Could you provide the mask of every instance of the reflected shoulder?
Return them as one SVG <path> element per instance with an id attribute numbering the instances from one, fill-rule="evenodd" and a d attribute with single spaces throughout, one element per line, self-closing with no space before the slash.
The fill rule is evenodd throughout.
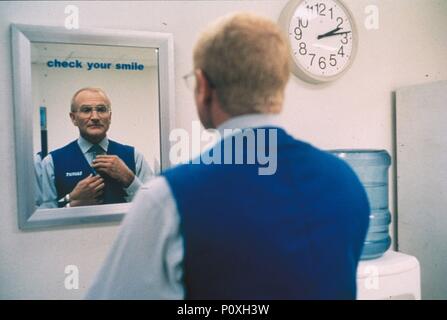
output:
<path id="1" fill-rule="evenodd" d="M 51 155 L 50 153 L 46 156 L 45 156 L 41 163 L 42 167 L 44 167 L 49 165 L 53 166 L 53 160 Z"/>

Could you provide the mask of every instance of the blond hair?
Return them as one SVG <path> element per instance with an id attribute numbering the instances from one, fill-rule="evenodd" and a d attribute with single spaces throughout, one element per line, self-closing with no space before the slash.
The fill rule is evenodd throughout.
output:
<path id="1" fill-rule="evenodd" d="M 202 69 L 208 79 L 216 89 L 218 98 L 224 110 L 232 116 L 250 113 L 277 113 L 281 110 L 284 97 L 284 90 L 289 78 L 290 69 L 288 56 L 289 52 L 289 47 L 279 27 L 271 20 L 249 13 L 240 13 L 222 18 L 201 35 L 194 49 L 194 65 L 196 69 Z"/>
<path id="2" fill-rule="evenodd" d="M 111 102 L 104 90 L 100 89 L 101 88 L 89 87 L 84 87 L 75 92 L 71 100 L 71 112 L 75 112 L 77 108 L 76 103 L 76 98 L 81 92 L 86 91 L 95 92 L 101 94 L 104 98 L 106 102 L 108 107 L 111 108 Z"/>

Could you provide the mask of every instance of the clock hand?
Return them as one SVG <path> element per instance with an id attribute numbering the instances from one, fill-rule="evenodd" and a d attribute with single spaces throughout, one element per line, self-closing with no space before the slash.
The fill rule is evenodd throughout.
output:
<path id="1" fill-rule="evenodd" d="M 342 29 L 341 27 L 338 27 L 326 33 L 322 34 L 317 37 L 317 39 L 319 39 L 329 36 L 338 31 Z"/>
<path id="2" fill-rule="evenodd" d="M 352 31 L 347 31 L 343 32 L 335 32 L 328 34 L 320 35 L 316 38 L 318 39 L 325 38 L 323 37 L 328 37 L 332 36 L 337 35 L 347 34 L 351 32 Z"/>
<path id="3" fill-rule="evenodd" d="M 336 51 L 337 49 L 337 48 L 321 44 L 317 43 L 313 43 L 312 46 L 315 47 L 323 49 L 330 51 Z"/>

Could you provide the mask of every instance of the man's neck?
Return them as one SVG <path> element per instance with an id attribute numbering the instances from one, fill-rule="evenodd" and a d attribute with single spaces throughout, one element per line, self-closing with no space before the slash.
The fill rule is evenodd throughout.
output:
<path id="1" fill-rule="evenodd" d="M 239 129 L 261 127 L 282 127 L 278 114 L 274 113 L 254 113 L 252 114 L 248 114 L 232 117 L 218 126 L 217 129 L 221 135 L 225 135 L 225 129 Z"/>
<path id="2" fill-rule="evenodd" d="M 83 138 L 87 141 L 92 144 L 98 144 L 107 136 L 93 137 L 89 136 L 85 136 L 81 134 L 82 139 Z"/>
<path id="3" fill-rule="evenodd" d="M 218 100 L 214 99 L 215 103 L 212 108 L 211 116 L 211 120 L 214 128 L 217 128 L 224 123 L 234 118 L 242 116 L 258 115 L 273 116 L 278 115 L 282 108 L 280 105 L 272 105 L 268 107 L 266 106 L 259 109 L 266 110 L 265 112 L 255 112 L 239 115 L 231 115 L 225 111 L 218 101 Z"/>

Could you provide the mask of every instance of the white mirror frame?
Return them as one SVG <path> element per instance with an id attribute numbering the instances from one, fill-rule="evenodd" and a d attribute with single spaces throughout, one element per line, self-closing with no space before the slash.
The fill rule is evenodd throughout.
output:
<path id="1" fill-rule="evenodd" d="M 17 185 L 18 221 L 19 228 L 23 230 L 88 223 L 108 222 L 121 220 L 129 207 L 129 203 L 79 207 L 73 208 L 37 209 L 35 203 L 35 193 L 33 181 L 34 175 L 33 152 L 33 111 L 31 85 L 31 43 L 36 42 L 82 44 L 144 47 L 158 49 L 160 136 L 160 158 L 161 170 L 165 170 L 170 166 L 169 157 L 170 142 L 169 135 L 174 123 L 174 63 L 173 38 L 171 34 L 154 32 L 123 30 L 99 29 L 87 29 L 69 30 L 62 27 L 38 26 L 33 25 L 11 24 L 14 98 L 15 149 Z"/>

